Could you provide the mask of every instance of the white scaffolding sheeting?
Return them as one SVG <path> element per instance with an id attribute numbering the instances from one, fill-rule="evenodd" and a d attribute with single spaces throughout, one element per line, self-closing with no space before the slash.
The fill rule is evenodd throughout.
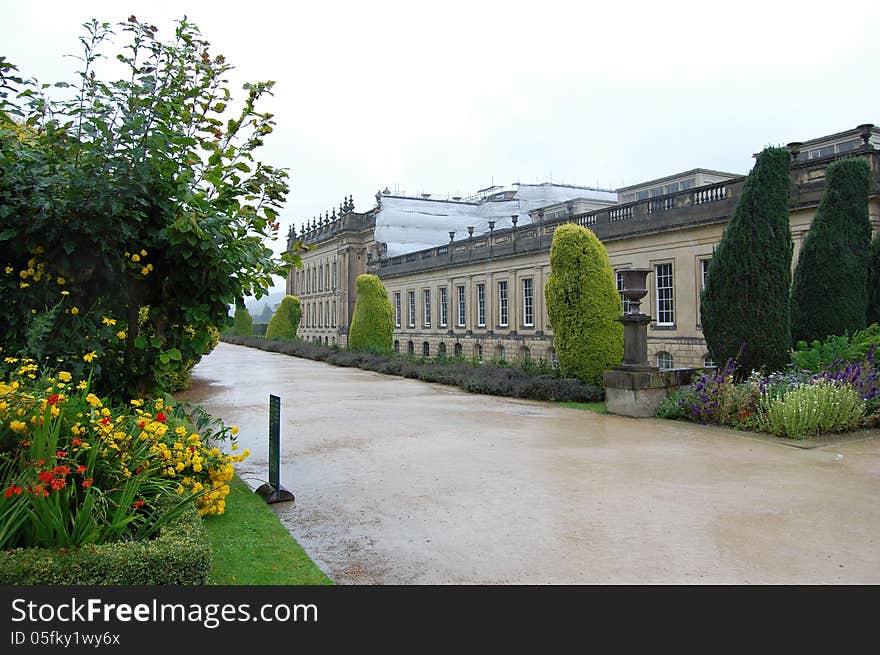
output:
<path id="1" fill-rule="evenodd" d="M 520 184 L 512 191 L 496 193 L 478 203 L 473 203 L 394 196 L 380 196 L 380 207 L 376 217 L 375 240 L 387 244 L 386 256 L 391 257 L 449 243 L 449 231 L 454 231 L 456 240 L 468 238 L 468 227 L 474 227 L 474 236 L 488 232 L 490 219 L 495 221 L 494 230 L 512 227 L 511 216 L 516 215 L 520 226 L 531 222 L 529 212 L 551 205 L 579 198 L 607 202 L 617 202 L 616 192 L 579 187 L 548 184 L 530 185 Z"/>

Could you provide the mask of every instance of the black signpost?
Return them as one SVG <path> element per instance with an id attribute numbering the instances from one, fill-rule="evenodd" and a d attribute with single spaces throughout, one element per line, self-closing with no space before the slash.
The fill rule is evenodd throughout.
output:
<path id="1" fill-rule="evenodd" d="M 280 419 L 281 401 L 280 397 L 270 394 L 269 399 L 269 448 L 268 457 L 269 481 L 256 489 L 256 493 L 262 496 L 268 504 L 295 500 L 294 494 L 280 485 Z"/>

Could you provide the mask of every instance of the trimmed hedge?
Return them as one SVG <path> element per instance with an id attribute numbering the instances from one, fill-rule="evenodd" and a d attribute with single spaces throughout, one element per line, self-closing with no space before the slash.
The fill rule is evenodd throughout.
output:
<path id="1" fill-rule="evenodd" d="M 872 177 L 869 164 L 862 158 L 845 158 L 829 165 L 826 173 L 825 190 L 804 243 L 794 275 L 791 297 L 791 331 L 793 342 L 823 340 L 830 336 L 851 333 L 866 328 L 868 289 L 865 282 L 870 263 L 871 227 L 868 210 L 868 200 Z"/>
<path id="2" fill-rule="evenodd" d="M 138 542 L 132 541 L 86 547 L 67 551 L 54 549 L 17 549 L 0 555 L 0 584 L 13 585 L 206 585 L 210 568 L 211 551 L 200 516 L 194 505 L 190 504 L 179 517 L 161 528 L 159 536 L 153 540 Z"/>
<path id="3" fill-rule="evenodd" d="M 574 224 L 564 224 L 555 230 L 550 251 L 551 272 L 546 288 L 546 298 L 560 370 L 563 375 L 576 377 L 590 384 L 601 386 L 604 371 L 620 364 L 624 355 L 623 326 L 619 320 L 623 313 L 621 300 L 606 248 L 590 229 Z"/>
<path id="4" fill-rule="evenodd" d="M 357 295 L 349 333 L 348 348 L 352 351 L 383 353 L 390 353 L 392 349 L 394 328 L 393 311 L 386 289 L 378 276 L 361 273 L 356 280 Z"/>
<path id="5" fill-rule="evenodd" d="M 789 224 L 790 170 L 791 152 L 786 148 L 766 148 L 758 155 L 756 164 L 745 181 L 742 193 L 709 266 L 706 283 L 701 302 L 701 323 L 712 360 L 722 363 L 739 354 L 738 371 L 746 375 L 752 370 L 783 370 L 789 362 L 789 349 L 791 345 L 790 302 L 792 243 Z"/>
<path id="6" fill-rule="evenodd" d="M 868 295 L 867 318 L 866 323 L 869 325 L 876 323 L 880 323 L 880 232 L 871 242 L 871 259 L 869 267 L 868 284 Z"/>
<path id="7" fill-rule="evenodd" d="M 261 338 L 224 335 L 223 340 L 230 343 L 324 362 L 338 366 L 358 368 L 385 374 L 456 386 L 468 392 L 537 400 L 583 402 L 599 402 L 604 400 L 604 390 L 575 378 L 564 378 L 544 374 L 536 375 L 514 366 L 500 366 L 489 363 L 477 364 L 467 360 L 425 360 L 403 356 L 349 351 L 310 342 L 296 341 L 292 342 L 270 341 Z"/>
<path id="8" fill-rule="evenodd" d="M 282 300 L 272 317 L 265 332 L 265 338 L 271 340 L 279 339 L 284 340 L 291 340 L 295 338 L 302 314 L 301 303 L 297 297 L 290 295 L 286 295 Z"/>
<path id="9" fill-rule="evenodd" d="M 234 334 L 244 336 L 248 336 L 252 335 L 253 329 L 253 323 L 252 318 L 244 304 L 236 307 L 233 319 L 233 325 L 230 331 Z"/>

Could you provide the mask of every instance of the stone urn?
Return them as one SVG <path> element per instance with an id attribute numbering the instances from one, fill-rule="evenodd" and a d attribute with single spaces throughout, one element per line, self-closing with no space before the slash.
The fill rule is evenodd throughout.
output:
<path id="1" fill-rule="evenodd" d="M 629 315 L 636 315 L 640 314 L 640 307 L 641 301 L 647 294 L 647 275 L 653 270 L 649 268 L 630 268 L 621 271 L 623 280 L 623 296 L 629 303 Z"/>

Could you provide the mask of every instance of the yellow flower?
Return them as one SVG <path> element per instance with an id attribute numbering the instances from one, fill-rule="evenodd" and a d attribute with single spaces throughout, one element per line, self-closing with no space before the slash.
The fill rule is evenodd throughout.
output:
<path id="1" fill-rule="evenodd" d="M 14 270 L 15 269 L 11 266 L 6 266 L 5 269 L 4 268 L 6 274 L 11 274 Z"/>
<path id="2" fill-rule="evenodd" d="M 109 327 L 116 325 L 116 320 L 105 316 L 102 320 L 103 324 Z"/>
<path id="3" fill-rule="evenodd" d="M 9 428 L 16 432 L 25 432 L 27 427 L 25 423 L 17 420 L 14 420 L 9 423 Z"/>
<path id="4" fill-rule="evenodd" d="M 56 417 L 59 416 L 60 412 L 59 408 L 56 406 L 52 406 L 50 412 L 52 417 Z"/>
<path id="5" fill-rule="evenodd" d="M 148 256 L 147 255 L 147 251 L 144 249 L 143 248 L 140 252 L 140 255 L 144 257 Z"/>
<path id="6" fill-rule="evenodd" d="M 119 340 L 125 340 L 126 336 L 126 332 L 124 331 L 120 331 L 116 333 L 116 335 Z"/>
<path id="7" fill-rule="evenodd" d="M 148 267 L 143 267 L 141 270 L 141 274 L 144 276 L 146 276 L 149 274 L 150 270 Z"/>
<path id="8" fill-rule="evenodd" d="M 131 260 L 136 263 L 138 263 L 139 262 L 141 258 L 139 254 L 136 253 L 131 256 Z"/>
<path id="9" fill-rule="evenodd" d="M 61 295 L 66 296 L 70 294 L 70 292 L 66 290 L 62 290 L 61 293 Z"/>
<path id="10" fill-rule="evenodd" d="M 45 251 L 43 246 L 39 246 L 35 248 L 34 252 L 37 254 L 41 254 Z"/>
<path id="11" fill-rule="evenodd" d="M 86 402 L 90 404 L 93 407 L 97 408 L 103 406 L 101 401 L 94 393 L 90 393 L 85 397 Z"/>
<path id="12" fill-rule="evenodd" d="M 65 371 L 59 371 L 57 375 L 58 379 L 62 381 L 63 382 L 70 382 L 72 378 L 72 376 L 69 372 Z"/>
<path id="13" fill-rule="evenodd" d="M 20 282 L 20 288 L 25 288 L 29 287 L 29 284 L 25 282 Z"/>
<path id="14" fill-rule="evenodd" d="M 239 428 L 236 426 L 232 426 L 231 428 L 231 432 L 233 435 L 237 435 L 239 432 Z"/>
<path id="15" fill-rule="evenodd" d="M 77 384 L 77 389 L 80 390 L 85 390 L 88 386 L 88 385 L 87 381 L 83 380 Z"/>
<path id="16" fill-rule="evenodd" d="M 132 399 L 130 402 L 131 405 L 135 407 L 140 407 L 143 405 L 143 401 L 138 399 Z"/>
<path id="17" fill-rule="evenodd" d="M 58 276 L 56 280 L 57 284 L 60 285 L 64 285 L 66 282 L 65 278 Z"/>
<path id="18" fill-rule="evenodd" d="M 96 351 L 92 351 L 83 356 L 83 360 L 88 363 L 92 363 L 97 357 Z"/>
<path id="19" fill-rule="evenodd" d="M 78 315 L 79 311 L 78 307 L 75 306 L 70 309 L 70 313 L 74 315 Z"/>

